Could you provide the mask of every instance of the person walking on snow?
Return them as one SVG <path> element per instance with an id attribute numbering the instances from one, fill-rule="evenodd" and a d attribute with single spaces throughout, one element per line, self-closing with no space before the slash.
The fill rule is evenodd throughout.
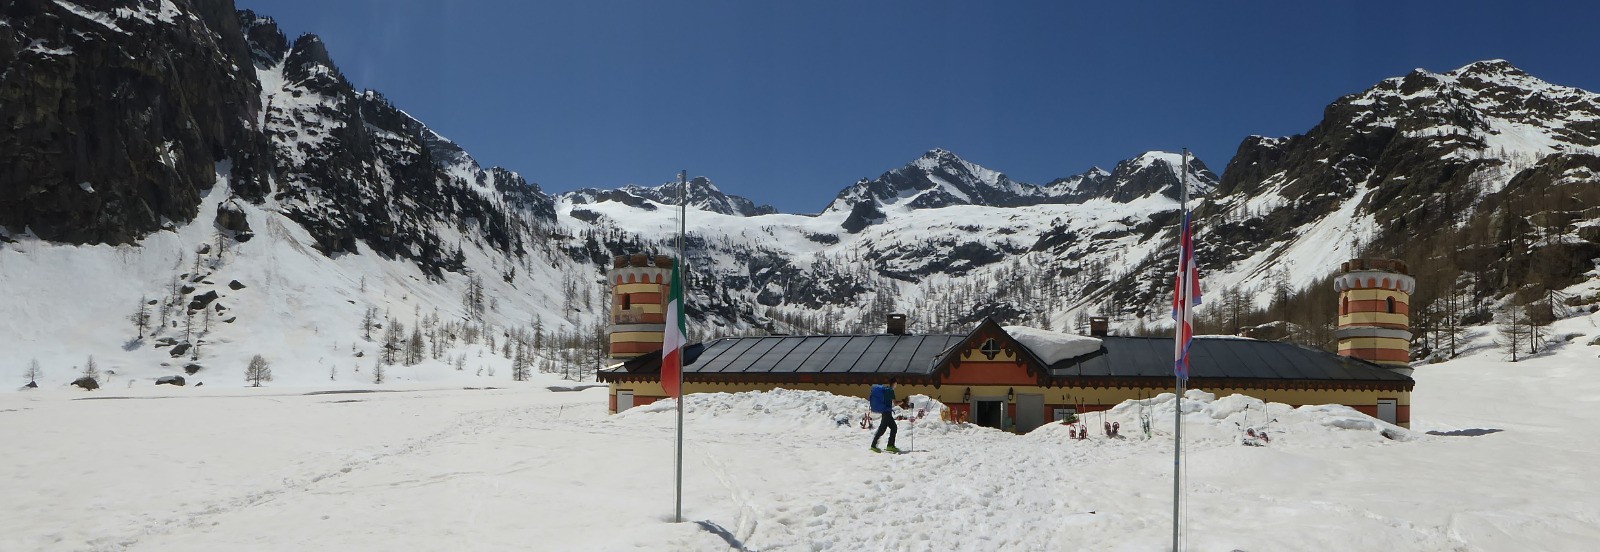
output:
<path id="1" fill-rule="evenodd" d="M 870 449 L 874 452 L 882 452 L 878 447 L 879 439 L 887 429 L 889 433 L 886 450 L 897 453 L 901 451 L 895 446 L 897 426 L 893 416 L 893 405 L 895 400 L 894 387 L 897 379 L 891 377 L 886 384 L 876 384 L 872 386 L 869 398 L 870 407 L 874 413 L 881 413 L 881 421 L 872 441 Z"/>

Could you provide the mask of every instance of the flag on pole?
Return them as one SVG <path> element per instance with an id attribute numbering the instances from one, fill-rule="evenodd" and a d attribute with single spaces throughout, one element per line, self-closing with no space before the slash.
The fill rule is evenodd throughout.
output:
<path id="1" fill-rule="evenodd" d="M 1189 348 L 1193 338 L 1193 308 L 1201 303 L 1201 294 L 1197 263 L 1194 257 L 1194 250 L 1190 216 L 1190 212 L 1185 208 L 1180 240 L 1180 255 L 1178 272 L 1176 278 L 1173 315 L 1178 327 L 1175 343 L 1175 375 L 1181 379 L 1187 379 L 1189 375 Z"/>
<path id="2" fill-rule="evenodd" d="M 683 293 L 681 278 L 680 262 L 674 263 L 669 296 L 665 319 L 666 325 L 662 352 L 661 383 L 669 397 L 679 397 L 682 368 L 682 354 L 686 341 L 686 319 L 684 310 Z"/>

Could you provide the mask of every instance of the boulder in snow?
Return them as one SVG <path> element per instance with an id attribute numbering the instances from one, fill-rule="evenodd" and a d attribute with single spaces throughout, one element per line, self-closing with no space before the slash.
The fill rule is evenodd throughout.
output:
<path id="1" fill-rule="evenodd" d="M 77 379 L 72 382 L 72 385 L 80 387 L 86 390 L 93 390 L 98 389 L 99 385 L 96 379 L 86 376 Z"/>
<path id="2" fill-rule="evenodd" d="M 233 201 L 219 205 L 215 219 L 215 223 L 217 227 L 239 233 L 248 233 L 251 229 L 242 207 Z"/>
<path id="3" fill-rule="evenodd" d="M 185 372 L 189 375 L 193 375 L 204 368 L 201 365 L 192 363 L 188 364 L 184 367 Z"/>
<path id="4" fill-rule="evenodd" d="M 180 343 L 173 347 L 172 351 L 170 353 L 171 357 L 175 358 L 180 357 L 187 353 L 191 346 L 189 343 Z"/>
<path id="5" fill-rule="evenodd" d="M 219 296 L 215 289 L 202 294 L 195 296 L 189 305 L 189 310 L 197 311 L 206 308 L 212 301 L 216 300 Z"/>
<path id="6" fill-rule="evenodd" d="M 245 288 L 246 286 L 237 280 L 233 280 L 229 282 L 228 287 L 233 290 L 239 290 Z"/>
<path id="7" fill-rule="evenodd" d="M 158 385 L 167 384 L 167 385 L 184 386 L 186 382 L 184 377 L 176 375 L 170 375 L 158 378 L 155 383 Z"/>

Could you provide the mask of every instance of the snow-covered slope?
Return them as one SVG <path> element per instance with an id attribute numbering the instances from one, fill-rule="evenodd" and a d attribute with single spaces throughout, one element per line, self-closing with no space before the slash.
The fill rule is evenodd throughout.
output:
<path id="1" fill-rule="evenodd" d="M 686 400 L 682 523 L 674 523 L 674 418 L 670 400 L 607 416 L 604 388 L 567 393 L 558 381 L 543 380 L 491 390 L 409 386 L 389 393 L 315 395 L 293 389 L 114 389 L 100 395 L 138 400 L 79 400 L 81 392 L 47 390 L 0 395 L 0 432 L 12 436 L 13 460 L 0 465 L 13 510 L 0 519 L 0 549 L 220 550 L 526 549 L 531 541 L 552 550 L 974 551 L 1007 550 L 1161 550 L 1171 539 L 1174 400 L 1168 394 L 1084 416 L 1089 438 L 1069 440 L 1066 427 L 1052 423 L 1024 436 L 940 421 L 936 403 L 917 402 L 924 418 L 901 422 L 897 444 L 910 454 L 873 454 L 865 449 L 873 434 L 856 423 L 867 410 L 864 399 L 801 391 L 690 395 Z M 1185 402 L 1185 548 L 1195 550 L 1587 550 L 1600 536 L 1600 482 L 1591 476 L 1600 417 L 1591 406 L 1600 389 L 1593 372 L 1600 317 L 1564 319 L 1555 333 L 1576 335 L 1541 356 L 1511 365 L 1486 348 L 1454 361 L 1418 367 L 1410 432 L 1338 406 L 1290 406 L 1195 391 Z M 1244 428 L 1265 430 L 1266 446 L 1245 446 Z M 1119 422 L 1121 438 L 1105 437 L 1103 422 Z M 1475 328 L 1481 345 L 1493 329 Z"/>
<path id="2" fill-rule="evenodd" d="M 1452 285 L 1457 272 L 1473 273 L 1495 282 L 1474 291 L 1480 295 L 1498 295 L 1532 284 L 1559 290 L 1578 282 L 1592 266 L 1584 262 L 1567 263 L 1547 274 L 1533 274 L 1523 262 L 1500 262 L 1527 254 L 1583 260 L 1600 256 L 1597 235 L 1576 232 L 1600 219 L 1592 210 L 1600 199 L 1592 189 L 1600 170 L 1600 94 L 1544 82 L 1502 60 L 1488 60 L 1439 74 L 1419 69 L 1403 77 L 1387 79 L 1365 91 L 1345 96 L 1326 108 L 1323 120 L 1306 134 L 1282 138 L 1250 137 L 1242 144 L 1210 202 L 1199 236 L 1209 285 L 1254 290 L 1259 307 L 1272 297 L 1265 291 L 1282 282 L 1297 289 L 1313 285 L 1350 257 L 1368 254 L 1406 259 L 1432 289 Z M 1519 234 L 1540 244 L 1527 251 L 1513 251 L 1499 245 Z M 1527 217 L 1529 228 L 1517 228 L 1497 221 Z"/>
<path id="3" fill-rule="evenodd" d="M 386 333 L 397 320 L 403 327 L 399 340 L 420 339 L 423 357 L 416 362 L 391 361 L 385 366 L 387 383 L 445 381 L 490 385 L 512 380 L 512 357 L 502 349 L 519 340 L 528 346 L 533 370 L 562 371 L 572 376 L 599 366 L 598 351 L 560 350 L 556 341 L 596 335 L 604 301 L 596 272 L 565 273 L 537 251 L 529 256 L 541 261 L 512 265 L 496 250 L 472 246 L 470 238 L 448 227 L 438 231 L 448 240 L 466 242 L 461 260 L 468 274 L 430 275 L 413 262 L 381 256 L 359 242 L 353 254 L 329 256 L 316 249 L 317 240 L 272 202 L 259 206 L 224 198 L 220 186 L 204 199 L 200 222 L 152 235 L 136 246 L 68 245 L 27 238 L 0 244 L 0 283 L 8 292 L 0 319 L 8 390 L 28 382 L 22 371 L 36 361 L 44 374 L 36 380 L 42 389 L 60 389 L 82 375 L 91 355 L 102 373 L 101 386 L 117 389 L 148 386 L 162 376 L 185 375 L 188 385 L 245 386 L 245 368 L 252 355 L 262 355 L 273 365 L 274 385 L 375 386 L 375 366 L 383 356 Z M 255 237 L 241 243 L 219 232 L 211 222 L 222 205 L 243 214 Z M 475 310 L 465 299 L 474 279 L 485 288 L 483 307 Z M 142 308 L 149 316 L 149 327 L 141 332 L 130 318 Z M 369 330 L 362 323 L 370 310 L 377 326 Z M 532 350 L 536 327 L 545 348 Z M 193 303 L 214 292 L 216 297 L 197 309 Z"/>

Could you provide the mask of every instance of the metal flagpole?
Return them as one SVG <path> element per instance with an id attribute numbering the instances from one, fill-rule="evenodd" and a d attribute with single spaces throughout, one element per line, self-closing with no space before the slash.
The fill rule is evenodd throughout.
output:
<path id="1" fill-rule="evenodd" d="M 675 519 L 677 523 L 683 522 L 682 509 L 683 474 L 683 446 L 684 442 L 683 421 L 684 404 L 683 379 L 685 352 L 681 345 L 678 353 L 677 418 L 677 436 L 675 468 L 676 474 L 676 500 Z M 677 239 L 677 249 L 679 256 L 677 268 L 680 278 L 686 280 L 684 238 L 686 230 L 686 203 L 687 191 L 686 170 L 681 170 L 679 175 L 680 193 L 680 233 Z M 687 291 L 684 298 L 680 298 L 679 310 L 686 309 L 686 302 Z M 667 324 L 676 324 L 678 320 L 667 320 Z M 684 340 L 686 346 L 687 338 L 685 330 Z M 685 282 L 680 281 L 679 285 L 684 287 Z"/>
<path id="2" fill-rule="evenodd" d="M 1181 342 L 1184 338 L 1184 326 L 1188 320 L 1187 312 L 1190 307 L 1190 298 L 1186 296 L 1190 287 L 1188 265 L 1190 261 L 1187 257 L 1189 253 L 1184 243 L 1185 235 L 1188 231 L 1187 204 L 1188 195 L 1187 184 L 1187 168 L 1188 150 L 1183 148 L 1180 202 L 1180 211 L 1184 227 L 1180 228 L 1180 258 L 1178 283 L 1179 289 L 1175 291 L 1179 308 L 1175 339 Z M 1183 375 L 1175 374 L 1177 394 L 1176 398 L 1175 421 L 1173 528 L 1173 552 L 1180 552 L 1181 457 L 1181 427 L 1182 403 L 1186 383 Z M 1174 362 L 1182 362 L 1182 352 Z M 1183 346 L 1180 342 L 1176 347 L 1181 351 Z"/>

